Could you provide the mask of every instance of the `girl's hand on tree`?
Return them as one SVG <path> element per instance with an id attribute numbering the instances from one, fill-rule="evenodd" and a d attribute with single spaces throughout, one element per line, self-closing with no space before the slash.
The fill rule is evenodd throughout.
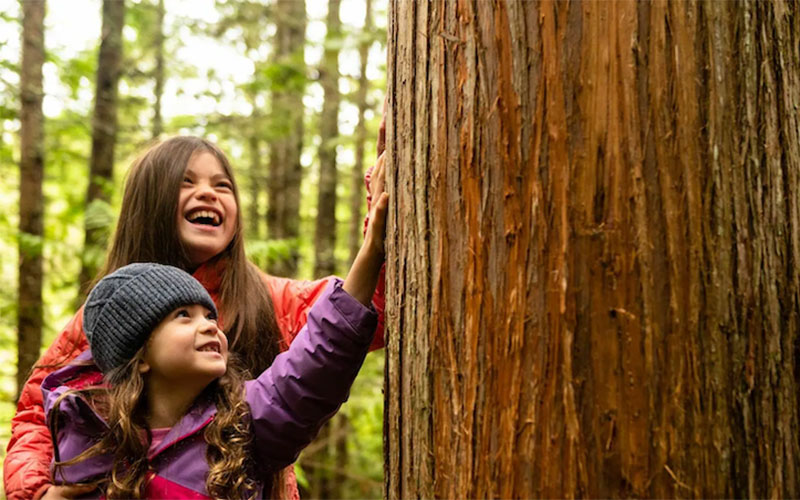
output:
<path id="1" fill-rule="evenodd" d="M 343 289 L 353 297 L 366 305 L 370 304 L 385 257 L 385 244 L 386 220 L 389 196 L 384 190 L 385 182 L 385 154 L 382 153 L 376 164 L 371 184 L 372 206 L 370 207 L 369 222 L 364 241 L 343 284 Z"/>

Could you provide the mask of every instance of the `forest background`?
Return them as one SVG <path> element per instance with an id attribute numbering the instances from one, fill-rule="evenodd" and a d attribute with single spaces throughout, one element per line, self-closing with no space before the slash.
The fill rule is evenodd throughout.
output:
<path id="1" fill-rule="evenodd" d="M 46 2 L 43 78 L 44 150 L 44 222 L 42 238 L 20 233 L 20 96 L 22 9 L 18 0 L 0 0 L 0 280 L 0 451 L 4 456 L 17 394 L 17 353 L 18 284 L 20 250 L 43 255 L 42 307 L 43 311 L 42 346 L 47 347 L 80 304 L 79 276 L 103 262 L 105 244 L 116 220 L 125 175 L 132 160 L 153 138 L 181 134 L 203 135 L 220 145 L 231 158 L 240 187 L 250 258 L 265 270 L 302 279 L 344 273 L 360 240 L 365 208 L 362 172 L 373 162 L 385 82 L 386 0 L 189 0 L 126 0 L 117 106 L 118 127 L 114 135 L 113 177 L 105 182 L 101 196 L 87 200 L 98 55 L 102 21 L 102 0 L 50 0 Z M 382 484 L 383 354 L 369 355 L 346 406 L 299 459 L 297 470 L 302 496 L 321 498 L 381 497 Z M 268 222 L 268 180 L 278 161 L 277 145 L 301 143 L 299 206 L 296 229 L 274 228 Z M 302 28 L 290 47 L 276 50 L 282 8 L 295 9 L 289 22 Z M 286 118 L 272 111 L 277 98 L 300 103 L 302 127 L 289 127 Z M 332 194 L 330 176 L 320 192 L 320 163 L 334 167 Z M 86 243 L 86 230 L 100 235 L 97 245 Z M 335 199 L 335 210 L 318 209 L 319 202 Z"/>

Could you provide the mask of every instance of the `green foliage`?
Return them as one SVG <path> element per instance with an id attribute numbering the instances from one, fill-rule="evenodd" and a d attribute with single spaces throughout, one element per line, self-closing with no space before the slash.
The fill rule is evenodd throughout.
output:
<path id="1" fill-rule="evenodd" d="M 249 239 L 246 243 L 246 252 L 249 259 L 262 269 L 267 269 L 277 263 L 289 259 L 293 251 L 297 251 L 300 244 L 299 239 L 279 239 L 261 240 Z"/>
<path id="2" fill-rule="evenodd" d="M 48 78 L 46 99 L 59 104 L 45 119 L 44 236 L 19 235 L 18 108 L 18 58 L 3 52 L 4 47 L 17 46 L 19 38 L 18 9 L 0 13 L 0 128 L 0 267 L 6 292 L 0 295 L 0 450 L 4 450 L 9 434 L 15 388 L 18 249 L 41 254 L 44 262 L 44 347 L 48 346 L 74 312 L 81 262 L 103 263 L 105 249 L 83 249 L 84 226 L 112 231 L 119 208 L 124 175 L 129 165 L 151 138 L 154 96 L 155 44 L 158 33 L 156 10 L 158 0 L 139 0 L 127 2 L 123 73 L 119 89 L 118 129 L 114 181 L 103 186 L 112 202 L 96 201 L 85 207 L 91 146 L 91 119 L 99 39 L 82 48 L 48 45 Z M 365 34 L 345 22 L 335 40 L 307 40 L 305 50 L 273 63 L 272 44 L 275 31 L 271 0 L 218 0 L 216 17 L 201 18 L 168 10 L 180 8 L 180 3 L 168 2 L 164 44 L 167 84 L 163 117 L 165 134 L 193 134 L 209 137 L 230 156 L 240 189 L 244 218 L 253 202 L 261 205 L 260 217 L 264 217 L 270 144 L 293 132 L 272 99 L 277 92 L 303 92 L 305 107 L 302 111 L 305 121 L 300 237 L 287 240 L 271 240 L 250 236 L 245 247 L 250 259 L 263 269 L 295 252 L 301 256 L 298 278 L 311 280 L 316 201 L 319 85 L 312 82 L 316 63 L 305 64 L 310 52 L 321 52 L 324 44 L 343 49 L 342 59 L 352 58 L 362 38 L 377 44 L 386 38 L 382 26 Z M 348 499 L 381 497 L 382 467 L 382 404 L 383 356 L 380 351 L 369 355 L 343 411 L 348 415 L 353 430 L 348 441 L 351 477 L 344 479 L 342 492 Z M 350 180 L 353 158 L 352 123 L 333 141 L 339 153 L 340 179 L 336 216 L 338 273 L 346 273 Z M 187 45 L 208 40 L 248 57 L 254 70 L 232 84 L 223 64 L 197 68 L 180 55 Z M 76 19 L 47 19 L 46 43 L 51 44 L 51 34 L 60 24 L 74 22 L 82 16 L 101 16 L 97 1 L 87 8 L 83 0 L 75 1 Z M 383 79 L 377 78 L 369 95 L 374 114 L 368 124 L 369 138 L 375 137 L 383 94 Z M 344 102 L 340 122 L 352 122 L 352 104 Z M 356 75 L 342 73 L 342 82 L 354 89 Z M 248 143 L 253 136 L 259 140 L 259 149 L 253 154 Z M 309 479 L 298 466 L 298 481 L 307 487 Z M 368 139 L 367 158 L 374 158 L 374 140 Z M 267 234 L 264 220 L 259 220 L 260 234 Z M 309 19 L 322 19 L 325 15 L 309 13 Z M 262 171 L 250 172 L 252 163 L 261 166 Z M 343 94 L 345 102 L 354 96 Z"/>
<path id="3" fill-rule="evenodd" d="M 29 258 L 33 258 L 41 256 L 43 247 L 43 239 L 41 236 L 24 232 L 18 232 L 17 234 L 18 238 L 19 250 L 22 255 Z"/>

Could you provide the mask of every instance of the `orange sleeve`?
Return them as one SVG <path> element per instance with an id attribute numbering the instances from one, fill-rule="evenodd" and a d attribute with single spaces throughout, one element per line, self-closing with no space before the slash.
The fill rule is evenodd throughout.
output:
<path id="1" fill-rule="evenodd" d="M 48 374 L 71 360 L 88 347 L 82 324 L 82 307 L 74 316 L 38 362 L 21 391 L 16 413 L 12 420 L 11 435 L 3 467 L 5 493 L 9 500 L 29 499 L 41 496 L 50 482 L 49 468 L 52 455 L 52 443 L 49 431 L 46 425 L 41 390 L 41 383 Z"/>
<path id="2" fill-rule="evenodd" d="M 334 277 L 332 276 L 313 281 L 294 280 L 286 278 L 275 277 L 262 273 L 262 278 L 271 294 L 277 322 L 287 346 L 291 343 L 306 323 L 309 310 L 323 292 Z M 374 350 L 384 346 L 383 337 L 383 311 L 384 307 L 383 290 L 383 269 L 373 298 L 373 302 L 379 315 L 378 326 L 370 350 Z"/>

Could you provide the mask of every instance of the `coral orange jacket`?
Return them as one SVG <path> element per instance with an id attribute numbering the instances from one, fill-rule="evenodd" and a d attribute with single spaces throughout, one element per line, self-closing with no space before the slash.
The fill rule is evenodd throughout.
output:
<path id="1" fill-rule="evenodd" d="M 46 424 L 42 398 L 41 383 L 46 376 L 69 361 L 88 348 L 83 328 L 82 307 L 70 321 L 42 357 L 21 391 L 16 414 L 12 420 L 12 435 L 8 445 L 3 471 L 6 496 L 10 500 L 23 500 L 40 497 L 50 485 L 50 462 L 53 454 L 51 438 Z M 285 341 L 285 345 L 289 345 L 305 324 L 310 308 L 322 294 L 332 277 L 314 281 L 301 281 L 275 277 L 263 274 L 263 279 L 272 297 L 277 322 Z M 370 350 L 383 347 L 384 278 L 382 273 L 373 301 L 379 315 L 377 330 Z M 211 266 L 202 266 L 193 274 L 206 288 L 216 302 L 218 298 L 219 273 Z M 287 481 L 290 497 L 299 498 L 292 468 Z"/>

